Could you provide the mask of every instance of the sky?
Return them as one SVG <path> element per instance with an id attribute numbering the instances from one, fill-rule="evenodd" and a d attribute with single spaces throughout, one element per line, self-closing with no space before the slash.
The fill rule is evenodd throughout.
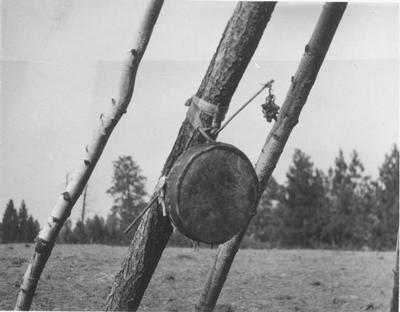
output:
<path id="1" fill-rule="evenodd" d="M 121 65 L 131 47 L 138 19 L 143 9 L 143 1 L 76 0 L 72 1 L 40 0 L 36 1 L 2 0 L 1 5 L 0 189 L 0 217 L 11 197 L 17 206 L 25 199 L 29 212 L 43 224 L 65 185 L 66 174 L 74 171 L 84 155 L 84 148 L 97 124 L 99 115 L 109 107 L 112 98 L 117 96 Z M 399 4 L 349 3 L 307 102 L 273 175 L 283 184 L 295 147 L 310 155 L 316 167 L 326 171 L 330 167 L 341 147 L 348 159 L 353 149 L 357 150 L 368 174 L 377 178 L 379 167 L 394 143 L 398 142 L 399 90 Z M 111 185 L 113 161 L 122 155 L 131 155 L 147 178 L 147 189 L 149 193 L 154 187 L 186 113 L 185 101 L 196 92 L 219 41 L 225 26 L 235 7 L 235 2 L 189 1 L 166 1 L 163 7 L 138 73 L 133 97 L 128 110 L 115 129 L 89 182 L 88 199 L 88 215 L 98 214 L 106 216 L 110 209 L 112 200 L 105 192 Z M 278 3 L 256 51 L 232 99 L 228 117 L 259 89 L 261 83 L 274 79 L 274 92 L 277 104 L 282 104 L 290 84 L 290 78 L 295 72 L 322 8 L 322 3 L 286 3 Z M 261 106 L 265 93 L 241 113 L 219 136 L 219 141 L 233 144 L 244 152 L 255 163 L 271 126 L 261 115 Z M 74 222 L 79 218 L 81 205 L 79 200 L 71 217 Z"/>

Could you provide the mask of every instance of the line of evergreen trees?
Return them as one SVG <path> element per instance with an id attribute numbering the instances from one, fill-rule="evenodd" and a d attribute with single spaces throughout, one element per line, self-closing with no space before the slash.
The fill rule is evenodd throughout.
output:
<path id="1" fill-rule="evenodd" d="M 341 149 L 332 166 L 326 173 L 314 166 L 310 157 L 300 150 L 296 150 L 293 156 L 293 162 L 288 171 L 286 184 L 281 185 L 272 177 L 260 202 L 257 215 L 253 218 L 243 243 L 244 247 L 314 248 L 380 249 L 379 250 L 393 249 L 395 245 L 399 218 L 399 152 L 395 144 L 379 169 L 379 176 L 375 180 L 364 173 L 364 167 L 356 151 L 351 154 L 350 160 L 347 162 Z M 114 164 L 114 173 L 112 185 L 108 191 L 115 201 L 106 220 L 97 216 L 84 222 L 78 221 L 73 229 L 70 222 L 66 224 L 61 233 L 59 241 L 66 243 L 90 243 L 127 244 L 135 231 L 133 229 L 129 235 L 122 234 L 123 229 L 130 223 L 143 208 L 146 202 L 145 179 L 139 167 L 130 156 L 121 156 Z M 174 233 L 170 240 L 170 245 L 181 246 L 192 246 L 192 242 L 179 233 Z"/>
<path id="2" fill-rule="evenodd" d="M 126 244 L 122 241 L 120 241 L 122 235 L 117 237 L 115 231 L 116 230 L 115 226 L 112 222 L 113 217 L 111 216 L 108 217 L 106 222 L 103 217 L 98 217 L 100 216 L 96 215 L 92 218 L 87 218 L 84 223 L 82 220 L 76 222 L 73 228 L 71 220 L 67 220 L 62 229 L 57 239 L 58 243 L 79 244 L 100 244 L 119 245 Z"/>
<path id="3" fill-rule="evenodd" d="M 247 241 L 256 241 L 265 243 L 268 247 L 287 248 L 326 248 L 371 249 L 386 250 L 395 248 L 399 221 L 399 150 L 395 144 L 379 169 L 379 175 L 376 181 L 364 173 L 364 167 L 355 150 L 347 163 L 341 149 L 335 160 L 333 167 L 326 173 L 314 167 L 310 157 L 300 150 L 296 150 L 293 156 L 293 162 L 287 174 L 287 182 L 283 185 L 279 185 L 275 180 L 271 179 L 261 200 L 258 215 L 253 219 L 247 234 Z"/>
<path id="4" fill-rule="evenodd" d="M 386 155 L 383 163 L 379 169 L 379 175 L 376 180 L 365 174 L 363 165 L 356 151 L 351 154 L 350 160 L 346 161 L 342 149 L 327 173 L 315 167 L 308 155 L 297 148 L 293 156 L 293 162 L 286 175 L 287 179 L 282 186 L 272 177 L 260 201 L 257 214 L 253 219 L 249 227 L 242 245 L 243 247 L 274 248 L 331 248 L 387 250 L 395 247 L 399 221 L 399 150 L 395 144 L 391 151 Z M 113 197 L 113 205 L 107 218 L 97 216 L 76 222 L 73 227 L 71 220 L 67 220 L 58 237 L 58 243 L 90 243 L 120 245 L 127 245 L 134 234 L 135 228 L 126 236 L 123 231 L 145 206 L 148 198 L 145 188 L 146 178 L 142 175 L 139 165 L 129 156 L 121 156 L 114 163 L 114 173 L 111 187 L 106 191 Z M 17 214 L 11 199 L 0 225 L 1 242 L 31 242 L 38 232 L 39 223 L 30 216 L 23 201 Z M 170 245 L 179 246 L 193 246 L 192 242 L 179 233 L 173 233 L 170 240 Z"/>
<path id="5" fill-rule="evenodd" d="M 26 205 L 23 200 L 18 211 L 14 206 L 14 202 L 10 199 L 8 203 L 1 223 L 0 224 L 0 243 L 6 243 L 33 242 L 37 235 L 39 231 L 40 227 L 39 222 L 32 217 L 32 215 L 28 215 L 28 211 Z"/>

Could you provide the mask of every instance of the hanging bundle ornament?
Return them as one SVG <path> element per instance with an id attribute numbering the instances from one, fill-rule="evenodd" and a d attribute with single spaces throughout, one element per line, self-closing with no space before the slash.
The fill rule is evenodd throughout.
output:
<path id="1" fill-rule="evenodd" d="M 277 115 L 279 111 L 280 107 L 279 106 L 275 104 L 275 95 L 272 94 L 272 85 L 273 81 L 272 80 L 270 84 L 268 87 L 268 95 L 266 96 L 265 103 L 261 105 L 263 114 L 269 123 L 273 120 L 277 121 Z"/>

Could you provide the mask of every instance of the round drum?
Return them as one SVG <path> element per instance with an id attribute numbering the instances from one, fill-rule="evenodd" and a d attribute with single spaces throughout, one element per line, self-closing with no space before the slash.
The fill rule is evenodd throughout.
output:
<path id="1" fill-rule="evenodd" d="M 255 213 L 258 194 L 258 180 L 252 165 L 246 155 L 232 145 L 221 143 L 207 143 L 194 146 L 185 151 L 176 161 L 167 178 L 166 195 L 166 205 L 171 220 L 181 233 L 193 240 L 211 244 L 217 244 L 225 242 L 244 229 L 251 216 Z"/>

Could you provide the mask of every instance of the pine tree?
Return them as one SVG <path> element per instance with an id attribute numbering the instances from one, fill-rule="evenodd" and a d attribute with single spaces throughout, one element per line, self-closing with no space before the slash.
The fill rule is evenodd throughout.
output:
<path id="1" fill-rule="evenodd" d="M 84 223 L 80 220 L 78 220 L 75 225 L 74 229 L 72 233 L 72 242 L 75 243 L 81 244 L 88 243 L 88 238 Z"/>
<path id="2" fill-rule="evenodd" d="M 3 226 L 3 243 L 10 243 L 17 242 L 18 238 L 18 218 L 16 209 L 14 208 L 14 204 L 12 200 L 10 199 L 7 205 L 3 218 L 2 222 Z"/>
<path id="3" fill-rule="evenodd" d="M 112 213 L 118 218 L 118 223 L 115 230 L 121 234 L 120 239 L 128 241 L 128 236 L 122 236 L 122 231 L 139 213 L 145 207 L 145 198 L 147 194 L 145 187 L 146 178 L 142 174 L 139 165 L 133 160 L 131 156 L 121 156 L 113 163 L 114 171 L 112 186 L 107 191 L 113 198 Z"/>
<path id="4" fill-rule="evenodd" d="M 356 151 L 352 152 L 350 163 L 347 163 L 342 150 L 340 149 L 339 154 L 335 161 L 334 169 L 329 169 L 329 207 L 330 219 L 324 231 L 324 236 L 328 237 L 332 246 L 349 247 L 360 247 L 367 246 L 370 240 L 371 224 L 373 220 L 371 212 L 373 201 L 374 188 L 369 177 L 364 175 L 364 167 Z"/>
<path id="5" fill-rule="evenodd" d="M 317 242 L 319 242 L 323 226 L 321 215 L 323 215 L 325 193 L 322 173 L 314 168 L 309 156 L 304 153 L 300 150 L 296 148 L 293 158 L 293 164 L 289 169 L 287 176 L 287 184 L 285 188 L 285 195 L 282 201 L 281 212 L 284 220 L 283 225 L 284 241 L 287 246 L 299 246 L 309 248 L 316 247 Z"/>
<path id="6" fill-rule="evenodd" d="M 26 222 L 25 231 L 24 230 L 25 235 L 25 239 L 24 242 L 34 242 L 35 239 L 38 233 L 38 229 L 36 227 L 35 222 L 36 222 L 31 215 L 30 215 Z"/>
<path id="7" fill-rule="evenodd" d="M 0 221 L 0 243 L 3 242 L 3 225 Z"/>
<path id="8" fill-rule="evenodd" d="M 279 210 L 280 202 L 282 199 L 284 189 L 272 176 L 261 198 L 258 206 L 257 213 L 251 222 L 246 232 L 246 236 L 248 236 L 252 239 L 263 242 L 269 242 L 271 247 L 277 247 L 281 245 L 281 230 L 283 221 L 279 214 Z"/>
<path id="9" fill-rule="evenodd" d="M 104 243 L 105 237 L 105 223 L 103 218 L 98 216 L 99 215 L 95 215 L 92 220 L 91 218 L 87 219 L 85 225 L 86 230 L 88 238 L 88 242 L 91 243 Z"/>
<path id="10" fill-rule="evenodd" d="M 385 159 L 379 170 L 379 176 L 377 186 L 377 194 L 376 203 L 374 208 L 374 212 L 377 218 L 373 228 L 373 247 L 380 249 L 394 249 L 396 242 L 396 237 L 399 224 L 398 222 L 399 218 L 399 151 L 397 145 L 394 145 L 390 153 L 385 155 Z"/>
<path id="11" fill-rule="evenodd" d="M 119 222 L 116 213 L 112 213 L 108 215 L 106 222 L 106 239 L 105 239 L 107 244 L 111 244 L 113 245 L 122 243 L 120 239 L 121 235 L 121 232 L 119 228 Z"/>
<path id="12" fill-rule="evenodd" d="M 353 189 L 353 195 L 351 209 L 351 215 L 352 225 L 351 229 L 352 233 L 352 238 L 349 245 L 356 247 L 369 247 L 371 239 L 371 232 L 374 221 L 373 209 L 376 198 L 376 188 L 370 177 L 364 174 L 364 166 L 359 158 L 358 153 L 354 150 L 351 156 L 351 160 L 349 166 L 349 174 Z"/>
<path id="13" fill-rule="evenodd" d="M 21 203 L 21 205 L 18 212 L 18 242 L 26 242 L 28 241 L 27 224 L 28 218 L 28 214 L 26 206 L 24 199 Z"/>

